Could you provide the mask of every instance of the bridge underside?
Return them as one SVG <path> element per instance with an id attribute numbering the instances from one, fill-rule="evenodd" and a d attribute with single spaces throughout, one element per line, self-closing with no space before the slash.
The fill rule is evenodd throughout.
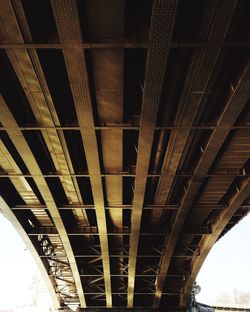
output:
<path id="1" fill-rule="evenodd" d="M 16 227 L 31 251 L 48 285 L 55 306 L 61 307 L 76 303 L 82 308 L 145 307 L 171 309 L 185 306 L 186 298 L 209 251 L 215 242 L 248 213 L 250 206 L 250 101 L 250 37 L 249 0 L 142 0 L 40 0 L 0 0 L 0 183 L 1 209 Z"/>

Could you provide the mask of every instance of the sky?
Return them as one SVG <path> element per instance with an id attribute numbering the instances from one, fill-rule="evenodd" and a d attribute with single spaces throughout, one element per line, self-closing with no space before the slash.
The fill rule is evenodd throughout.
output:
<path id="1" fill-rule="evenodd" d="M 250 214 L 249 214 L 229 231 L 229 232 L 218 241 L 211 250 L 202 267 L 197 278 L 197 282 L 201 287 L 201 291 L 197 298 L 198 301 L 209 304 L 219 304 L 223 305 L 227 302 L 231 304 L 244 304 L 250 307 Z M 242 295 L 249 298 L 247 300 L 242 300 Z"/>
<path id="2" fill-rule="evenodd" d="M 30 311 L 45 312 L 49 311 L 49 307 L 52 305 L 46 288 L 33 259 L 23 242 L 14 228 L 6 218 L 0 212 L 0 311 L 9 309 L 13 309 L 13 311 Z M 38 298 L 36 298 L 36 294 L 38 294 Z"/>
<path id="3" fill-rule="evenodd" d="M 250 307 L 250 244 L 249 240 L 250 236 L 250 214 L 238 224 L 216 243 L 209 254 L 197 278 L 197 282 L 201 287 L 201 291 L 197 298 L 199 302 L 210 304 L 225 305 L 229 304 L 232 305 L 242 303 Z M 18 234 L 6 218 L 0 213 L 0 311 L 11 307 L 15 311 L 28 311 L 44 312 L 48 311 L 51 304 L 46 288 L 31 256 Z M 38 294 L 37 302 L 35 302 L 35 295 Z"/>

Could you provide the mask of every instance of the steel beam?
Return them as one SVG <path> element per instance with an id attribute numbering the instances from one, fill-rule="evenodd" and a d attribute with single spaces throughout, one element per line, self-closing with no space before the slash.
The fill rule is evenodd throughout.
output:
<path id="1" fill-rule="evenodd" d="M 90 179 L 97 218 L 102 254 L 106 295 L 106 301 L 107 307 L 112 307 L 112 299 L 110 273 L 109 250 L 108 242 L 106 218 L 104 206 L 104 199 L 98 148 L 91 102 L 87 71 L 84 52 L 82 45 L 82 38 L 78 10 L 76 1 L 72 0 L 52 0 L 51 3 L 62 47 L 65 62 L 77 115 L 84 147 Z"/>
<path id="2" fill-rule="evenodd" d="M 227 208 L 228 205 L 218 204 L 212 205 L 211 203 L 209 204 L 204 204 L 196 205 L 192 206 L 192 210 L 208 210 L 206 209 L 214 210 L 218 210 Z M 25 204 L 27 205 L 17 205 L 11 208 L 13 210 L 28 210 L 32 209 L 34 210 L 47 209 L 46 205 L 34 204 L 35 205 L 29 204 Z M 160 209 L 163 210 L 177 210 L 179 209 L 181 205 L 173 205 L 169 204 L 171 205 L 152 205 L 144 206 L 143 209 L 144 210 Z M 58 210 L 62 210 L 81 209 L 86 209 L 86 210 L 95 208 L 94 205 L 86 205 L 82 204 L 84 205 L 65 205 L 58 207 Z M 125 210 L 129 210 L 133 208 L 133 206 L 129 205 L 117 205 L 113 206 L 105 206 L 105 209 L 115 209 L 119 208 Z M 241 205 L 241 207 L 246 207 L 244 208 L 250 207 L 250 205 Z"/>
<path id="3" fill-rule="evenodd" d="M 176 115 L 175 122 L 179 125 L 191 126 L 193 122 L 206 92 L 208 84 L 213 72 L 213 70 L 221 51 L 220 47 L 213 49 L 207 47 L 203 50 L 194 51 L 178 106 L 179 108 Z M 216 1 L 211 2 L 210 9 L 206 11 L 206 19 L 208 24 L 212 24 L 208 36 L 208 45 L 215 40 L 224 41 L 237 1 L 229 0 L 226 6 L 221 6 L 217 9 Z M 162 173 L 169 173 L 175 176 L 185 147 L 188 141 L 190 130 L 183 130 L 172 130 L 162 167 Z M 154 204 L 165 204 L 171 193 L 171 188 L 174 182 L 174 177 L 167 177 L 162 176 L 159 181 L 154 201 Z M 161 272 L 165 271 L 157 281 L 156 292 L 154 302 L 154 307 L 158 307 L 161 299 L 161 292 L 163 288 L 169 263 L 165 268 L 164 262 L 161 262 Z M 154 210 L 152 214 L 152 222 L 156 225 L 159 223 L 162 213 L 158 210 Z M 208 26 L 203 23 L 203 32 L 207 32 Z M 174 252 L 170 250 L 170 255 Z M 197 93 L 198 90 L 203 92 Z M 213 57 L 210 56 L 212 52 Z M 218 32 L 219 27 L 220 31 Z"/>
<path id="4" fill-rule="evenodd" d="M 67 130 L 72 131 L 80 131 L 82 127 L 72 125 L 72 126 L 59 126 L 57 121 L 57 125 L 44 125 L 42 126 L 38 124 L 37 125 L 29 126 L 18 126 L 18 129 L 22 131 L 37 131 L 52 130 L 63 131 Z M 136 130 L 140 130 L 140 126 L 136 126 L 129 124 L 123 124 L 121 123 L 111 124 L 108 123 L 104 125 L 94 126 L 95 131 L 96 130 L 129 130 L 133 131 Z M 216 128 L 216 125 L 206 126 L 197 126 L 187 126 L 183 125 L 175 126 L 157 126 L 157 125 L 153 128 L 156 130 L 179 130 L 183 129 L 192 130 L 212 130 Z M 250 129 L 250 126 L 246 124 L 247 125 L 234 125 L 231 130 L 238 129 Z M 0 131 L 14 130 L 13 128 L 0 126 Z"/>
<path id="5" fill-rule="evenodd" d="M 166 1 L 154 0 L 153 4 L 149 40 L 149 46 L 147 56 L 143 96 L 140 123 L 140 127 L 137 159 L 133 205 L 131 220 L 131 234 L 129 256 L 128 303 L 129 308 L 133 307 L 136 267 L 137 252 L 139 240 L 140 226 L 146 187 L 149 164 L 154 134 L 154 129 L 156 121 L 161 93 L 169 51 L 169 45 L 172 39 L 172 35 L 175 21 L 175 17 L 177 5 L 177 1 L 173 0 Z"/>
<path id="6" fill-rule="evenodd" d="M 122 42 L 122 38 L 119 40 L 118 38 L 117 42 L 113 41 L 114 42 L 85 42 L 81 44 L 83 49 L 122 49 L 120 48 L 129 49 L 147 49 L 150 43 L 146 42 L 142 42 L 126 41 Z M 246 41 L 234 42 L 210 42 L 202 41 L 200 42 L 173 42 L 169 44 L 170 49 L 171 48 L 224 48 L 229 47 L 227 48 L 240 47 L 250 47 L 250 42 Z M 64 47 L 59 43 L 0 43 L 0 50 L 19 49 L 53 49 L 60 50 Z"/>
<path id="7" fill-rule="evenodd" d="M 52 98 L 37 55 L 36 51 L 20 50 L 22 51 L 8 50 L 6 52 L 9 58 L 15 72 L 25 93 L 36 120 L 36 122 L 45 128 L 41 133 L 49 151 L 53 151 L 51 155 L 56 171 L 62 174 L 60 179 L 69 203 L 82 203 L 81 194 L 75 177 L 70 175 L 74 172 L 64 136 L 63 132 L 57 132 L 54 126 L 60 126 L 60 122 L 56 112 Z M 5 31 L 6 41 L 10 41 L 15 40 L 21 43 L 25 40 L 32 43 L 32 38 L 22 5 L 21 0 L 14 0 L 11 5 L 10 1 L 6 1 L 2 11 L 2 20 L 5 26 Z M 86 214 L 79 210 L 78 212 L 74 211 L 73 212 L 79 225 L 88 225 L 88 220 Z M 15 17 L 15 12 L 18 17 L 18 23 Z M 17 31 L 12 31 L 14 26 Z M 49 128 L 46 130 L 47 125 Z"/>
<path id="8" fill-rule="evenodd" d="M 55 203 L 54 199 L 46 182 L 45 178 L 41 177 L 34 177 L 34 180 L 43 198 L 48 209 L 59 234 L 69 261 L 73 277 L 74 277 L 75 283 L 81 306 L 86 306 L 81 281 L 76 263 L 71 245 L 65 228 L 59 212 Z M 13 130 L 7 132 L 14 145 L 22 158 L 26 166 L 30 172 L 36 174 L 41 175 L 41 171 L 33 154 L 21 131 L 17 130 Z M 17 124 L 7 105 L 1 95 L 0 100 L 0 122 L 4 125 L 9 126 L 13 126 L 17 129 Z"/>
<path id="9" fill-rule="evenodd" d="M 73 177 L 90 177 L 90 174 L 72 174 L 64 175 L 55 173 L 53 174 L 34 174 L 30 173 L 30 174 L 15 173 L 9 172 L 11 173 L 5 172 L 4 173 L 0 173 L 0 178 L 22 177 L 26 178 L 33 177 L 56 178 L 57 177 L 59 178 L 64 176 Z M 248 173 L 229 173 L 225 172 L 224 174 L 222 173 L 207 174 L 203 176 L 208 178 L 212 177 L 246 177 L 250 176 L 250 174 Z M 153 177 L 159 177 L 164 178 L 162 177 L 179 178 L 193 178 L 195 174 L 178 174 L 174 175 L 156 174 L 148 174 L 147 176 L 148 178 Z M 100 174 L 101 177 L 114 176 L 133 177 L 137 174 L 123 173 L 119 173 L 112 172 L 114 173 L 108 173 Z M 158 207 L 163 206 L 165 205 L 163 204 L 153 204 Z M 12 131 L 11 129 L 8 131 Z"/>
<path id="10" fill-rule="evenodd" d="M 182 129 L 183 126 L 192 126 L 194 120 L 197 112 L 207 91 L 208 84 L 221 51 L 221 48 L 213 49 L 207 47 L 203 50 L 194 51 L 187 75 L 178 105 L 178 110 L 175 119 L 175 123 L 181 128 L 172 131 L 169 140 L 162 167 L 162 173 L 163 175 L 159 180 L 154 201 L 155 204 L 164 204 L 170 196 L 171 189 L 182 156 L 190 134 L 190 129 Z M 237 1 L 238 0 L 231 0 L 217 8 L 216 1 L 211 1 L 211 8 L 206 11 L 206 20 L 208 20 L 211 27 L 208 36 L 208 44 L 216 39 L 223 42 L 227 33 L 228 29 Z M 159 222 L 162 214 L 158 210 L 152 212 L 152 221 L 156 226 Z M 202 26 L 204 27 L 206 33 L 208 28 L 207 24 Z M 164 176 L 166 173 L 173 176 Z M 212 52 L 213 57 L 210 56 Z M 218 32 L 219 27 L 221 30 Z M 200 92 L 195 92 L 199 90 Z M 216 8 L 217 10 L 215 15 Z"/>
<path id="11" fill-rule="evenodd" d="M 78 236 L 101 235 L 98 231 L 97 227 L 85 226 L 87 227 L 72 228 L 67 231 L 68 236 Z M 212 226 L 191 226 L 183 228 L 182 235 L 195 235 L 212 234 Z M 31 229 L 28 233 L 28 235 L 59 235 L 56 227 L 50 226 L 43 226 L 39 227 L 35 227 Z M 141 236 L 150 235 L 156 236 L 154 235 L 164 235 L 171 234 L 170 228 L 162 227 L 158 227 L 157 229 L 153 228 L 148 228 L 146 232 L 141 232 L 137 235 Z M 132 235 L 128 227 L 120 227 L 118 228 L 113 228 L 112 231 L 108 232 L 107 235 Z"/>
<path id="12" fill-rule="evenodd" d="M 98 117 L 98 123 L 101 125 L 123 124 L 124 90 L 124 49 L 112 49 L 91 49 L 91 60 L 93 72 L 95 91 L 96 108 Z M 106 13 L 105 16 L 100 8 L 102 2 L 98 1 L 87 2 L 86 7 L 86 18 L 89 31 L 89 36 L 95 38 L 95 37 L 104 38 L 108 36 L 110 40 L 124 36 L 125 20 L 125 0 L 109 1 L 105 3 L 105 9 Z M 103 167 L 105 172 L 123 171 L 123 129 L 119 128 L 113 128 L 108 131 L 101 129 L 99 130 L 101 145 Z M 123 197 L 123 178 L 120 176 L 105 176 L 105 196 L 107 204 L 116 207 L 107 211 L 107 222 L 113 227 L 122 229 L 123 223 L 123 212 L 121 208 Z M 112 244 L 119 246 L 123 245 L 123 236 L 117 236 L 112 238 Z M 116 259 L 117 262 L 112 261 L 113 270 L 119 271 L 122 267 L 121 263 L 123 260 Z M 119 282 L 122 286 L 124 281 L 120 278 Z M 112 19 L 112 29 L 110 28 L 109 23 Z"/>
<path id="13" fill-rule="evenodd" d="M 17 177 L 11 177 L 9 178 L 16 190 L 27 205 L 41 206 L 39 200 L 29 184 L 25 178 L 21 176 Z M 0 163 L 1 167 L 6 171 L 11 172 L 15 172 L 18 174 L 22 174 L 22 172 L 15 160 L 2 141 L 0 139 Z M 53 224 L 45 209 L 42 208 L 38 210 L 33 210 L 31 207 L 32 212 L 42 226 L 49 226 L 53 225 Z"/>
<path id="14" fill-rule="evenodd" d="M 159 306 L 161 295 L 163 289 L 169 266 L 176 244 L 184 223 L 186 219 L 187 213 L 191 206 L 203 181 L 204 177 L 210 168 L 217 154 L 230 131 L 232 126 L 235 122 L 243 109 L 250 96 L 250 82 L 249 78 L 250 74 L 250 62 L 242 74 L 240 79 L 229 100 L 226 104 L 224 110 L 221 115 L 216 128 L 211 135 L 206 147 L 201 157 L 195 170 L 195 173 L 182 201 L 181 206 L 172 225 L 173 230 L 167 239 L 166 245 L 161 264 L 160 275 L 157 281 L 156 294 L 154 303 L 154 307 Z M 237 206 L 239 207 L 242 202 Z"/>

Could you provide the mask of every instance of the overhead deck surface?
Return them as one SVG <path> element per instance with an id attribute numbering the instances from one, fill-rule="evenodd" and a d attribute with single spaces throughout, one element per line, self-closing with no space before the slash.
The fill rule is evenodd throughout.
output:
<path id="1" fill-rule="evenodd" d="M 250 204 L 250 51 L 249 20 L 250 4 L 249 0 L 145 0 L 141 1 L 123 0 L 40 0 L 0 0 L 0 181 L 1 209 L 16 227 L 30 249 L 49 287 L 55 307 L 77 304 L 82 308 L 119 307 L 138 308 L 143 307 L 179 309 L 183 307 L 200 268 L 214 243 L 249 212 Z"/>

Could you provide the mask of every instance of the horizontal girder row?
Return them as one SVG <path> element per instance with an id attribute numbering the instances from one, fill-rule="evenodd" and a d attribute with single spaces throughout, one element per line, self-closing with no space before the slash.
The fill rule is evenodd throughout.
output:
<path id="1" fill-rule="evenodd" d="M 149 47 L 149 43 L 145 42 L 121 42 L 120 43 L 118 39 L 117 42 L 95 42 L 81 43 L 82 49 L 108 49 L 106 48 L 119 49 L 123 48 L 126 49 L 146 49 Z M 225 43 L 217 42 L 208 42 L 175 42 L 169 43 L 169 48 L 204 48 L 208 47 L 212 48 L 235 47 L 250 47 L 250 42 L 245 41 L 239 42 L 223 42 Z M 62 44 L 56 43 L 7 43 L 3 44 L 0 44 L 0 49 L 6 50 L 9 49 L 63 49 Z"/>
<path id="2" fill-rule="evenodd" d="M 157 274 L 136 274 L 136 277 L 150 278 L 154 278 L 158 276 Z M 103 274 L 99 273 L 101 274 L 80 274 L 81 277 L 98 277 L 103 278 Z M 178 274 L 177 273 L 175 274 L 171 274 L 168 276 L 173 277 L 187 277 L 191 276 L 191 272 L 190 274 L 185 273 L 181 274 L 182 273 Z M 111 277 L 123 277 L 127 278 L 128 276 L 128 274 L 111 274 Z"/>
<path id="3" fill-rule="evenodd" d="M 53 255 L 49 256 L 43 255 L 38 255 L 42 258 L 55 259 L 53 260 L 60 259 L 66 259 L 66 256 L 64 255 Z M 84 254 L 86 255 L 80 255 L 76 254 L 75 257 L 76 258 L 97 258 L 95 259 L 101 258 L 101 255 L 95 255 L 89 254 L 91 255 Z M 144 255 L 140 255 L 139 253 L 138 258 L 158 258 L 162 256 L 160 255 L 150 255 L 152 254 Z M 127 254 L 119 254 L 115 255 L 111 254 L 110 257 L 111 258 L 127 258 L 130 256 Z M 173 258 L 182 258 L 191 259 L 192 257 L 193 256 L 181 255 L 173 255 Z M 167 276 L 182 276 L 189 275 L 191 274 L 170 274 Z M 80 276 L 93 276 L 95 275 L 89 274 L 80 274 Z M 127 276 L 123 274 L 117 274 L 115 275 L 111 274 L 111 276 Z M 157 274 L 152 275 L 155 277 L 159 275 Z M 135 274 L 135 276 L 140 276 L 140 274 Z M 98 276 L 102 275 L 104 274 L 100 274 Z M 149 276 L 147 275 L 142 275 L 145 276 Z M 33 235 L 29 235 L 27 236 L 31 236 Z"/>
<path id="4" fill-rule="evenodd" d="M 62 131 L 66 130 L 75 131 L 80 131 L 82 127 L 76 126 L 43 126 L 36 125 L 32 126 L 20 126 L 16 129 L 18 129 L 22 131 L 36 131 L 53 130 Z M 179 125 L 181 126 L 155 126 L 154 129 L 157 130 L 179 130 L 183 129 L 196 130 L 212 130 L 216 128 L 216 126 L 215 125 L 207 126 L 185 126 Z M 117 129 L 126 130 L 140 130 L 140 126 L 117 124 L 112 125 L 110 124 L 111 125 L 95 126 L 94 127 L 95 130 L 113 130 Z M 231 127 L 231 130 L 240 129 L 250 129 L 250 126 L 246 124 L 247 125 L 235 125 Z M 15 128 L 11 127 L 0 127 L 0 131 L 15 130 Z M 201 93 L 205 94 L 206 92 L 199 92 Z M 196 94 L 199 93 L 198 91 Z"/>
<path id="5" fill-rule="evenodd" d="M 197 205 L 192 206 L 191 210 L 219 210 L 227 208 L 230 205 L 216 204 L 210 204 L 212 203 L 206 204 L 202 203 Z M 174 205 L 168 204 L 170 205 L 152 205 L 143 207 L 143 210 L 161 209 L 164 210 L 178 210 L 180 207 L 180 205 Z M 17 206 L 10 208 L 13 210 L 20 210 L 39 209 L 37 210 L 44 209 L 49 209 L 44 205 L 30 205 L 26 204 L 28 205 L 15 205 Z M 62 210 L 81 209 L 90 209 L 90 210 L 95 208 L 94 205 L 63 205 L 65 206 L 60 206 L 59 205 L 58 210 Z M 113 206 L 105 206 L 105 209 L 125 209 L 123 210 L 129 209 L 127 210 L 132 209 L 131 205 L 117 205 Z M 239 208 L 250 208 L 250 205 L 240 205 Z"/>
<path id="6" fill-rule="evenodd" d="M 197 178 L 197 179 L 205 177 L 249 177 L 250 173 L 246 173 L 244 168 L 241 169 L 243 170 L 239 170 L 238 171 L 236 167 L 237 172 L 233 172 L 232 168 L 230 168 L 224 173 L 215 173 L 207 174 L 202 177 L 197 176 L 199 175 L 191 174 L 179 174 L 173 175 L 169 174 L 147 174 L 148 179 L 149 178 L 154 177 L 161 177 L 182 178 Z M 54 173 L 56 174 L 45 174 L 41 173 L 39 174 L 35 174 L 29 173 L 31 174 L 13 173 L 0 173 L 0 178 L 22 177 L 26 178 L 33 177 L 43 177 L 48 178 L 65 177 L 63 176 L 70 177 L 90 177 L 90 174 L 67 174 L 69 175 Z M 134 177 L 137 175 L 135 174 L 125 173 L 121 173 L 117 172 L 119 173 L 108 173 L 100 174 L 101 177 L 115 176 L 130 177 Z M 157 204 L 155 205 L 159 206 L 162 204 Z"/>
<path id="7" fill-rule="evenodd" d="M 86 227 L 82 227 L 70 230 L 69 228 L 67 231 L 68 235 L 101 235 L 98 231 L 97 227 L 93 227 L 87 226 Z M 34 227 L 30 230 L 29 235 L 53 235 L 58 234 L 57 229 L 56 227 Z M 212 228 L 208 226 L 194 226 L 192 227 L 183 229 L 183 234 L 211 234 L 212 232 Z M 148 228 L 146 232 L 141 232 L 137 235 L 164 235 L 169 234 L 171 233 L 170 228 L 160 226 L 157 229 L 153 228 Z M 131 235 L 130 228 L 128 227 L 119 227 L 117 228 L 113 227 L 112 232 L 109 232 L 106 234 L 111 235 Z"/>

